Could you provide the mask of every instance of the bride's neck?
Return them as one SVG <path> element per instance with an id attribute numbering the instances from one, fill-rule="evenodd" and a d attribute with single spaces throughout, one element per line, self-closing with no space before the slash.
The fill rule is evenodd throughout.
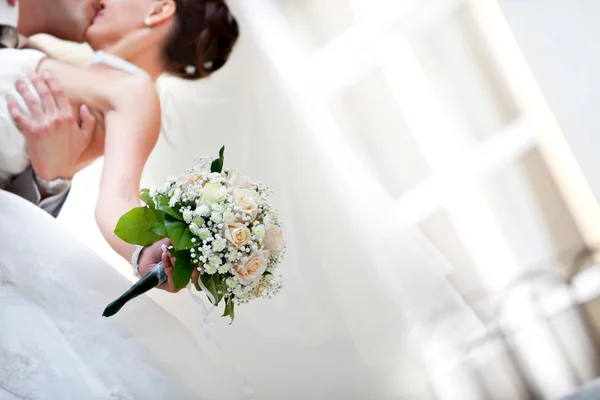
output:
<path id="1" fill-rule="evenodd" d="M 121 58 L 133 64 L 147 72 L 154 81 L 162 74 L 163 66 L 162 55 L 158 43 L 153 43 L 150 36 L 141 31 L 140 33 L 132 35 L 109 47 L 104 49 L 105 52 Z"/>

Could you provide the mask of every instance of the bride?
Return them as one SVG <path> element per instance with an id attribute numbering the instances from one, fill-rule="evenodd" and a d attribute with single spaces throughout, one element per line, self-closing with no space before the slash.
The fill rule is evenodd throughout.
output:
<path id="1" fill-rule="evenodd" d="M 47 214 L 16 196 L 0 191 L 0 242 L 3 246 L 0 268 L 0 400 L 15 399 L 198 399 L 193 385 L 218 382 L 221 377 L 200 358 L 197 344 L 184 327 L 148 299 L 138 299 L 120 319 L 108 320 L 101 317 L 102 309 L 129 286 L 127 280 L 69 235 Z M 224 64 L 238 36 L 238 26 L 221 0 L 105 0 L 85 38 L 97 52 L 91 65 L 82 69 L 49 58 L 38 50 L 1 50 L 0 57 L 11 62 L 0 62 L 0 78 L 4 84 L 9 76 L 16 81 L 31 72 L 50 73 L 65 90 L 73 109 L 87 104 L 100 123 L 78 161 L 78 170 L 104 154 L 104 166 L 96 209 L 97 222 L 106 240 L 123 257 L 130 258 L 134 247 L 119 240 L 113 233 L 118 217 L 139 204 L 138 192 L 141 172 L 160 130 L 160 108 L 153 81 L 163 72 L 191 80 L 208 76 Z M 0 102 L 0 181 L 21 172 L 28 164 L 25 140 L 18 129 L 19 117 L 13 122 L 7 109 L 23 106 L 21 98 L 4 103 L 4 96 L 16 93 L 3 88 Z M 215 399 L 203 387 L 200 393 Z M 44 103 L 46 93 L 37 93 Z"/>
<path id="2" fill-rule="evenodd" d="M 139 204 L 139 182 L 144 165 L 157 140 L 160 129 L 160 103 L 153 83 L 161 74 L 166 73 L 190 80 L 206 77 L 224 65 L 238 37 L 238 25 L 223 0 L 102 0 L 98 11 L 84 38 L 97 51 L 89 68 L 80 68 L 49 58 L 42 52 L 31 49 L 19 50 L 3 49 L 0 57 L 10 59 L 10 63 L 0 63 L 0 73 L 4 88 L 12 86 L 5 84 L 12 78 L 14 82 L 34 72 L 53 76 L 64 89 L 73 110 L 79 110 L 82 104 L 86 104 L 99 122 L 97 129 L 91 135 L 89 144 L 77 160 L 75 173 L 100 156 L 105 156 L 96 211 L 96 221 L 104 237 L 114 250 L 126 259 L 130 259 L 136 248 L 119 239 L 113 232 L 119 217 Z M 24 171 L 29 164 L 25 140 L 19 129 L 21 122 L 18 100 L 9 97 L 5 105 L 0 99 L 0 140 L 5 143 L 0 150 L 0 183 Z M 53 106 L 45 91 L 40 96 L 45 108 Z M 4 89 L 3 97 L 16 93 Z M 9 110 L 16 118 L 10 119 Z M 28 95 L 35 96 L 35 90 Z"/>
<path id="3" fill-rule="evenodd" d="M 0 400 L 26 399 L 31 400 L 162 400 L 235 399 L 237 394 L 230 393 L 232 372 L 217 367 L 188 330 L 175 318 L 147 297 L 141 297 L 132 302 L 119 318 L 109 319 L 101 317 L 103 308 L 130 286 L 130 282 L 41 209 L 13 194 L 0 190 L 0 242 L 3 246 L 0 261 Z"/>

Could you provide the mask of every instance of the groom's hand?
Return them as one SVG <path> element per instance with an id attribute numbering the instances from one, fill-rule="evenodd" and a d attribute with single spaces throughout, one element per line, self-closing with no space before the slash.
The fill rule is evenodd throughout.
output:
<path id="1" fill-rule="evenodd" d="M 17 81 L 16 87 L 29 109 L 31 117 L 24 114 L 14 98 L 7 97 L 8 108 L 17 126 L 23 133 L 26 139 L 28 152 L 32 166 L 37 175 L 46 180 L 52 180 L 58 178 L 72 178 L 76 170 L 78 160 L 82 153 L 88 146 L 95 128 L 95 119 L 86 105 L 81 107 L 79 116 L 74 115 L 70 103 L 61 86 L 51 75 L 45 72 L 43 77 L 34 73 L 30 78 L 40 98 L 36 97 L 23 81 Z"/>
<path id="2" fill-rule="evenodd" d="M 176 293 L 173 278 L 173 270 L 175 262 L 175 258 L 168 252 L 163 252 L 163 245 L 168 247 L 172 245 L 171 241 L 167 238 L 158 241 L 150 246 L 144 248 L 141 253 L 138 260 L 138 269 L 141 276 L 145 276 L 158 263 L 162 261 L 168 280 L 159 286 L 158 288 L 172 293 Z M 192 283 L 198 282 L 200 272 L 195 269 L 192 275 Z"/>

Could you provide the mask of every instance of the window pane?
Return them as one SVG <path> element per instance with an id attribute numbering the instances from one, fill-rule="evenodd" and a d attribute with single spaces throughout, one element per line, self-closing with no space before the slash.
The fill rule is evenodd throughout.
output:
<path id="1" fill-rule="evenodd" d="M 361 79 L 358 83 L 348 88 L 338 96 L 336 100 L 332 102 L 332 111 L 354 149 L 363 159 L 372 172 L 393 197 L 398 198 L 404 193 L 422 184 L 430 175 L 429 168 L 406 125 L 397 103 L 387 86 L 384 76 L 379 70 L 375 70 Z"/>
<path id="2" fill-rule="evenodd" d="M 497 219 L 519 262 L 526 267 L 540 266 L 540 261 L 544 267 L 559 266 L 569 262 L 572 258 L 583 246 L 583 239 L 565 203 L 538 150 L 536 149 L 526 154 L 520 161 L 508 166 L 490 176 L 482 185 L 485 195 L 496 215 Z"/>
<path id="3" fill-rule="evenodd" d="M 443 100 L 445 107 L 458 116 L 462 125 L 469 131 L 476 141 L 483 141 L 495 132 L 519 117 L 520 112 L 512 94 L 508 90 L 502 75 L 494 61 L 471 13 L 470 7 L 466 5 L 459 8 L 447 17 L 437 21 L 433 26 L 411 36 L 411 43 L 424 69 L 436 91 Z"/>
<path id="4" fill-rule="evenodd" d="M 325 1 L 313 0 L 278 0 L 277 3 L 292 27 L 309 48 L 315 49 L 324 45 L 334 38 L 341 34 L 355 23 L 351 8 L 347 0 L 329 0 Z"/>

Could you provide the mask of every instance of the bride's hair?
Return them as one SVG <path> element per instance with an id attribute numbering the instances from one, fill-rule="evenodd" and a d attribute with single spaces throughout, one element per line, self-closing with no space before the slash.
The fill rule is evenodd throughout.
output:
<path id="1" fill-rule="evenodd" d="M 166 64 L 166 72 L 184 79 L 199 79 L 209 75 L 222 67 L 228 59 L 229 55 L 239 36 L 239 27 L 224 0 L 174 0 L 176 5 L 176 22 L 174 28 L 166 42 L 164 51 Z"/>

